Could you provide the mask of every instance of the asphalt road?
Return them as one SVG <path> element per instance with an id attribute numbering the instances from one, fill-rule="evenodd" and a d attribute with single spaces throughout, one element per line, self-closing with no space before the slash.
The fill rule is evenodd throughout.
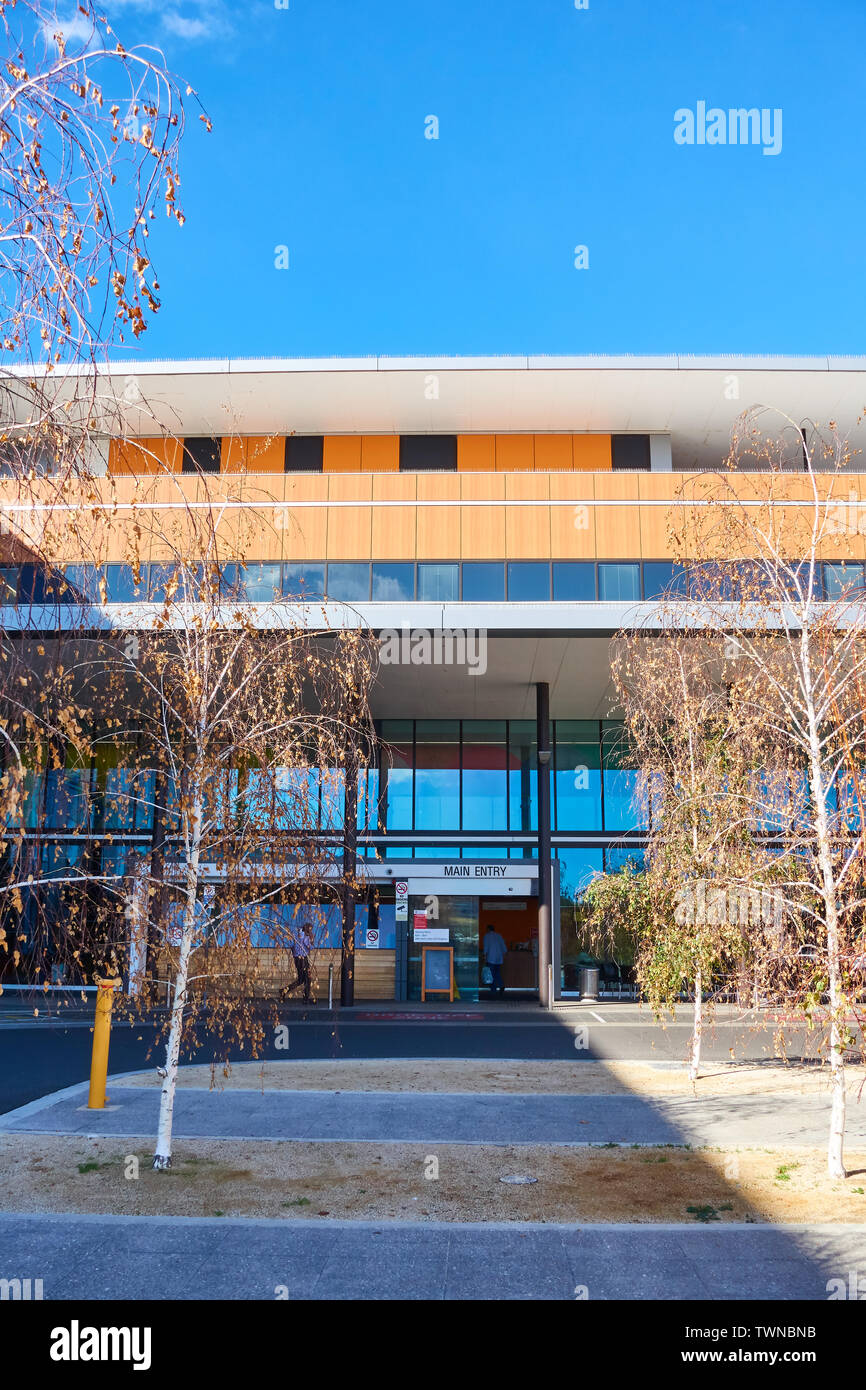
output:
<path id="1" fill-rule="evenodd" d="M 567 1015 L 515 1009 L 513 1015 L 495 1013 L 435 1020 L 374 1016 L 386 1010 L 362 1009 L 350 1019 L 344 1014 L 315 1021 L 296 1021 L 289 1015 L 289 1048 L 278 1052 L 270 1041 L 263 1055 L 281 1059 L 378 1058 L 470 1058 L 592 1060 L 610 1059 L 684 1061 L 690 1032 L 685 1015 L 675 1024 L 662 1027 L 634 1006 L 616 1004 L 570 1011 Z M 32 1019 L 6 1007 L 0 1014 L 0 1114 L 51 1092 L 88 1079 L 92 1038 L 88 1018 Z M 721 1017 L 704 1033 L 704 1060 L 767 1059 L 774 1055 L 775 1024 Z M 162 1058 L 154 1049 L 155 1027 L 147 1023 L 131 1027 L 120 1023 L 112 1029 L 109 1075 L 154 1067 Z M 798 1024 L 789 1029 L 787 1055 L 793 1058 L 815 1054 L 816 1039 Z M 200 1035 L 201 1047 L 185 1051 L 182 1061 L 208 1062 L 222 1054 L 212 1040 Z M 249 1050 L 233 1049 L 229 1060 L 250 1058 Z"/>

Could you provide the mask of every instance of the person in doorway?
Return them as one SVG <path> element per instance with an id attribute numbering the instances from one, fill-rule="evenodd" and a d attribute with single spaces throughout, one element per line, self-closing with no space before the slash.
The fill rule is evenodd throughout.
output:
<path id="1" fill-rule="evenodd" d="M 304 920 L 293 935 L 292 942 L 292 953 L 297 975 L 297 983 L 303 987 L 303 999 L 306 1004 L 311 1003 L 311 987 L 310 954 L 312 946 L 312 933 L 310 923 Z"/>
<path id="2" fill-rule="evenodd" d="M 507 951 L 507 946 L 502 936 L 488 923 L 485 929 L 483 948 L 485 962 L 491 973 L 490 998 L 493 999 L 497 993 L 504 998 L 505 988 L 502 976 L 502 967 Z"/>

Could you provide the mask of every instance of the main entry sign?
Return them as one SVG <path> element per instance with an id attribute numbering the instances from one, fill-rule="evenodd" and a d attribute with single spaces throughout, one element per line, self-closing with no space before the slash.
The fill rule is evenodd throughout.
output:
<path id="1" fill-rule="evenodd" d="M 467 879 L 490 879 L 499 880 L 507 878 L 507 865 L 472 863 L 460 862 L 460 863 L 444 865 L 442 870 L 444 878 Z"/>

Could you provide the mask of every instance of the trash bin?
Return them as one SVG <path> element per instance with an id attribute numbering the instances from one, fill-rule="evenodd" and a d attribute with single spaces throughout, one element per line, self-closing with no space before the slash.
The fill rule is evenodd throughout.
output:
<path id="1" fill-rule="evenodd" d="M 579 971 L 579 983 L 580 997 L 594 1000 L 598 999 L 599 981 L 599 969 L 595 967 L 581 967 Z"/>

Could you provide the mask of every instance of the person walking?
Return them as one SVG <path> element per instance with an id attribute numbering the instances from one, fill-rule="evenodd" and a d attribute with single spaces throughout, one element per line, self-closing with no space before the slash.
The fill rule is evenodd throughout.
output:
<path id="1" fill-rule="evenodd" d="M 502 967 L 507 951 L 507 945 L 502 937 L 489 922 L 486 926 L 483 947 L 485 962 L 491 972 L 490 999 L 495 998 L 497 991 L 501 998 L 505 993 L 505 988 L 502 976 Z"/>
<path id="2" fill-rule="evenodd" d="M 311 987 L 310 954 L 312 947 L 312 934 L 310 922 L 304 921 L 293 935 L 292 942 L 292 953 L 297 975 L 297 983 L 303 986 L 303 1001 L 307 1004 L 311 1002 Z"/>

